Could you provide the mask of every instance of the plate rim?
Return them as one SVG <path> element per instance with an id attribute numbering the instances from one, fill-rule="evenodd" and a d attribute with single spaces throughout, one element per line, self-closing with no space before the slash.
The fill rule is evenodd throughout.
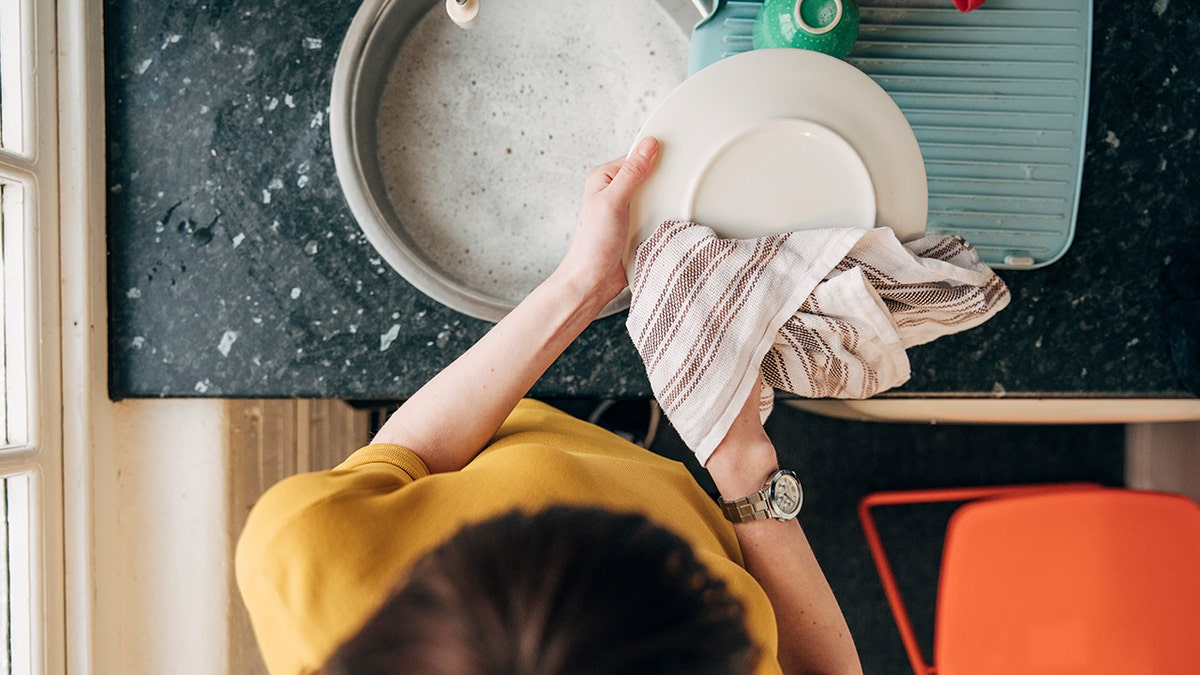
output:
<path id="1" fill-rule="evenodd" d="M 712 147 L 717 142 L 712 136 L 728 139 L 756 124 L 778 117 L 802 118 L 829 128 L 849 143 L 866 166 L 875 191 L 876 211 L 875 227 L 890 226 L 904 242 L 924 235 L 928 214 L 928 188 L 923 157 L 909 122 L 891 96 L 862 71 L 845 61 L 820 53 L 795 48 L 752 50 L 717 61 L 679 84 L 652 112 L 634 140 L 634 147 L 644 137 L 654 135 L 661 145 L 656 167 L 631 199 L 629 240 L 623 260 L 628 279 L 633 280 L 635 248 L 663 222 L 685 216 L 666 194 L 677 194 L 687 189 L 691 174 L 680 166 L 696 162 L 697 146 Z"/>

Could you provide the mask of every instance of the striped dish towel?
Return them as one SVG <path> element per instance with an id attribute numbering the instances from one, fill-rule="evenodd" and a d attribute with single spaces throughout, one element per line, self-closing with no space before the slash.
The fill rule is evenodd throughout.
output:
<path id="1" fill-rule="evenodd" d="M 683 439 L 704 465 L 726 433 L 761 374 L 760 408 L 764 420 L 771 410 L 775 387 L 804 397 L 865 398 L 906 382 L 911 375 L 905 348 L 979 325 L 1005 307 L 1010 299 L 1006 286 L 961 237 L 929 236 L 903 245 L 889 228 L 808 230 L 749 240 L 719 239 L 711 229 L 691 222 L 667 221 L 636 250 L 627 328 L 644 362 L 655 397 Z"/>

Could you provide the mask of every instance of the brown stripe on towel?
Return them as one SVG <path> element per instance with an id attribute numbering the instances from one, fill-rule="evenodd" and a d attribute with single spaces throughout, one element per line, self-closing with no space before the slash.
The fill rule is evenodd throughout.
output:
<path id="1" fill-rule="evenodd" d="M 647 323 L 638 340 L 645 345 L 648 351 L 660 356 L 666 352 L 661 345 L 674 337 L 677 324 L 686 317 L 686 309 L 695 305 L 697 295 L 703 291 L 704 285 L 701 281 L 708 276 L 713 268 L 718 266 L 734 252 L 730 247 L 722 246 L 718 240 L 699 241 L 685 253 L 682 263 L 673 267 L 670 276 L 662 283 L 666 291 L 657 294 L 655 306 L 651 313 L 653 320 Z M 647 367 L 655 367 L 658 363 L 656 358 L 654 363 L 648 363 Z"/>
<path id="2" fill-rule="evenodd" d="M 684 360 L 688 367 L 677 372 L 666 384 L 660 396 L 669 405 L 679 397 L 685 397 L 691 394 L 697 383 L 715 360 L 719 350 L 732 324 L 732 319 L 737 316 L 754 293 L 758 281 L 766 265 L 776 254 L 786 240 L 787 235 L 757 239 L 753 253 L 731 276 L 731 281 L 722 291 L 721 298 L 716 307 L 717 313 L 710 317 L 705 329 L 695 336 Z M 736 242 L 729 242 L 731 250 L 736 247 Z"/>

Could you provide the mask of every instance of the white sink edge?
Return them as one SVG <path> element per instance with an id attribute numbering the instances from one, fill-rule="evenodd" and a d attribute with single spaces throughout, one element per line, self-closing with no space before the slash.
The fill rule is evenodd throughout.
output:
<path id="1" fill-rule="evenodd" d="M 1015 424 L 1074 424 L 1180 422 L 1200 420 L 1200 399 L 1062 398 L 920 398 L 916 399 L 875 399 L 863 400 L 799 399 L 782 401 L 786 405 L 824 416 L 858 421 L 942 423 Z"/>

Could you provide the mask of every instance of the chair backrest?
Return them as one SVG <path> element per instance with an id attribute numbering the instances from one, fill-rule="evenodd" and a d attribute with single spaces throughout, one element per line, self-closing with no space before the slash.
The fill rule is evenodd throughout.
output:
<path id="1" fill-rule="evenodd" d="M 1116 489 L 1095 489 L 980 500 L 959 508 L 948 525 L 939 586 L 933 662 L 939 675 L 1036 674 L 1200 674 L 1200 506 L 1184 497 L 1159 493 Z"/>

